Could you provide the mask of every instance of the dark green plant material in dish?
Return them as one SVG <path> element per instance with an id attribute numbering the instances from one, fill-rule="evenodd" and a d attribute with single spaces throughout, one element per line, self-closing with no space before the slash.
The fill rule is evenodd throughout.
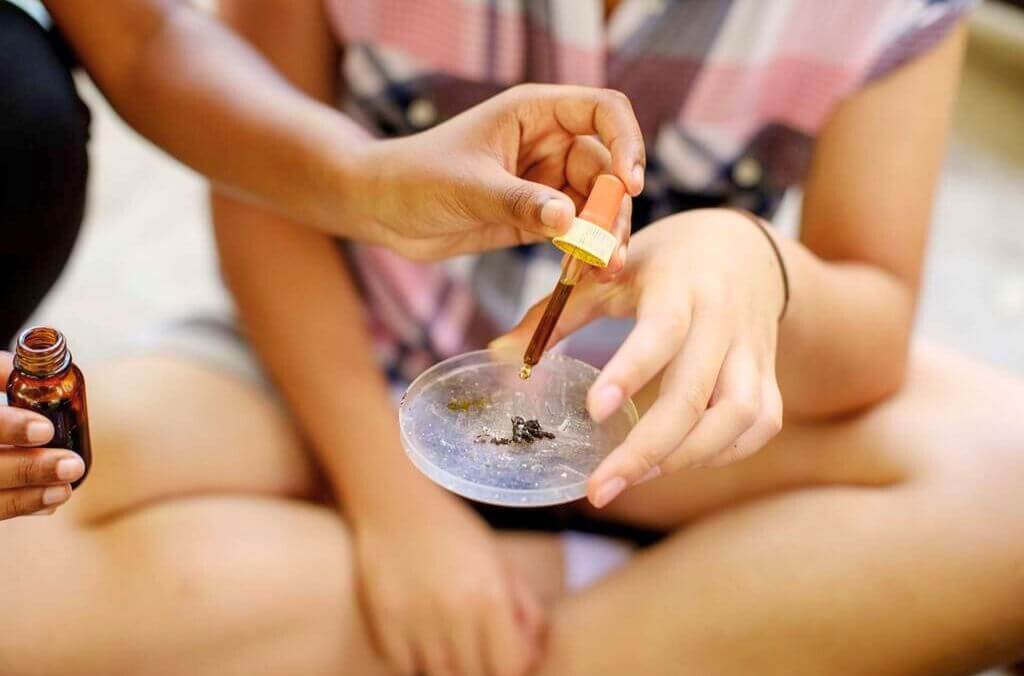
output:
<path id="1" fill-rule="evenodd" d="M 520 416 L 511 417 L 512 428 L 512 435 L 508 437 L 497 437 L 484 433 L 476 436 L 474 440 L 477 443 L 491 443 L 496 445 L 529 444 L 544 439 L 555 439 L 555 434 L 543 429 L 538 420 L 534 419 L 527 420 Z"/>

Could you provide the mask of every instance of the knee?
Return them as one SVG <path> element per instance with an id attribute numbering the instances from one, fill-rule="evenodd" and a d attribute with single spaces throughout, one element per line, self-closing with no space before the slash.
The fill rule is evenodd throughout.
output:
<path id="1" fill-rule="evenodd" d="M 153 578 L 163 580 L 174 592 L 172 599 L 189 616 L 205 612 L 211 626 L 251 623 L 251 627 L 272 623 L 282 628 L 322 623 L 330 617 L 337 626 L 340 608 L 353 604 L 355 570 L 348 532 L 333 510 L 270 498 L 231 501 L 216 507 L 222 513 L 215 524 L 197 527 L 189 541 L 183 541 L 153 574 Z M 210 599 L 218 599 L 217 608 L 210 607 Z"/>
<path id="2" fill-rule="evenodd" d="M 351 634 L 358 615 L 354 592 L 354 570 L 347 531 L 334 513 L 326 509 L 273 499 L 213 497 L 176 500 L 173 506 L 149 508 L 106 528 L 101 540 L 118 545 L 104 550 L 103 565 L 77 592 L 56 600 L 62 631 L 44 631 L 44 622 L 32 622 L 23 634 L 24 640 L 13 644 L 20 669 L 0 669 L 4 676 L 67 676 L 69 664 L 77 676 L 136 675 L 176 673 L 201 675 L 225 673 L 220 666 L 231 663 L 238 673 L 315 673 L 283 665 L 339 663 L 346 629 Z M 287 647 L 301 645 L 304 654 L 296 654 Z"/>
<path id="3" fill-rule="evenodd" d="M 1020 401 L 1024 400 L 1024 381 L 949 350 L 932 345 L 920 344 L 913 351 L 905 385 L 899 393 L 860 416 L 827 428 L 821 435 L 827 435 L 835 452 L 829 456 L 842 471 L 860 460 L 882 479 L 865 483 L 900 485 L 957 482 L 966 489 L 969 483 L 991 487 L 1021 485 L 1024 464 L 1018 461 L 1024 451 L 1024 416 L 1020 415 Z"/>
<path id="4" fill-rule="evenodd" d="M 934 472 L 960 482 L 974 481 L 976 485 L 1016 491 L 1024 484 L 1024 463 L 1020 462 L 1024 449 L 1024 418 L 1021 414 L 1021 403 L 1024 399 L 1024 381 L 1012 375 L 958 355 L 933 351 L 929 366 L 919 369 L 914 384 L 920 393 L 917 409 L 921 414 L 916 422 L 931 439 L 932 452 L 925 458 Z"/>

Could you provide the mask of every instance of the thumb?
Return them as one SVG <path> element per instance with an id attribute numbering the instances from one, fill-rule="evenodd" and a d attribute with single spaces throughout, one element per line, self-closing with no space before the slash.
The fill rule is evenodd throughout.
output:
<path id="1" fill-rule="evenodd" d="M 568 195 L 545 185 L 525 180 L 502 170 L 475 179 L 468 204 L 473 216 L 484 223 L 510 226 L 548 238 L 565 233 L 575 216 L 575 205 Z"/>

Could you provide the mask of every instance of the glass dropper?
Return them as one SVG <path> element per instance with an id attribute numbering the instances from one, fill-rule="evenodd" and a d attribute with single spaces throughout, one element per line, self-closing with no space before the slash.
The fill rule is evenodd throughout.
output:
<path id="1" fill-rule="evenodd" d="M 619 179 L 609 174 L 603 174 L 598 177 L 583 209 L 566 234 L 553 240 L 553 244 L 566 253 L 559 278 L 524 355 L 523 364 L 519 374 L 522 379 L 530 378 L 533 367 L 539 363 L 571 293 L 582 277 L 588 266 L 606 267 L 618 243 L 611 231 L 625 193 L 625 187 Z"/>
<path id="2" fill-rule="evenodd" d="M 582 276 L 586 266 L 581 260 L 571 255 L 566 255 L 563 263 L 559 280 L 554 289 L 546 306 L 545 311 L 533 335 L 524 355 L 523 365 L 519 373 L 521 379 L 528 379 L 532 373 L 532 369 L 541 359 L 560 316 L 572 291 Z"/>

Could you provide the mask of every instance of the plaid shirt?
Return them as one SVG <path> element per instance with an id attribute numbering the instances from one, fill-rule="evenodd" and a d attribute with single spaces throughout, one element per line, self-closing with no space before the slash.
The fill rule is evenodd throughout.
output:
<path id="1" fill-rule="evenodd" d="M 424 130 L 519 82 L 570 83 L 615 88 L 629 95 L 647 141 L 649 162 L 645 194 L 635 202 L 634 227 L 691 207 L 732 205 L 770 217 L 787 188 L 799 182 L 807 170 L 816 135 L 837 103 L 935 45 L 975 2 L 964 0 L 622 0 L 606 22 L 601 0 L 324 0 L 336 37 L 345 48 L 343 67 L 345 98 L 338 104 L 377 135 L 396 136 Z M 559 256 L 552 246 L 540 245 L 461 258 L 435 265 L 416 264 L 376 247 L 345 246 L 365 298 L 378 355 L 394 385 L 400 387 L 437 360 L 481 346 L 517 320 L 526 307 L 548 292 L 556 279 Z M 570 338 L 568 350 L 599 366 L 619 343 L 628 326 L 604 320 Z"/>

